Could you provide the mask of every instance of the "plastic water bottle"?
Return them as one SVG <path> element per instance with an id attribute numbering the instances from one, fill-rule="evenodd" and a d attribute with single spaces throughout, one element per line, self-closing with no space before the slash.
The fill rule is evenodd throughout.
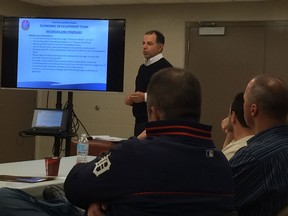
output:
<path id="1" fill-rule="evenodd" d="M 89 143 L 87 137 L 87 135 L 85 134 L 81 134 L 81 136 L 78 141 L 77 146 L 77 161 L 75 162 L 80 163 L 86 163 L 88 162 L 87 159 L 89 147 Z"/>

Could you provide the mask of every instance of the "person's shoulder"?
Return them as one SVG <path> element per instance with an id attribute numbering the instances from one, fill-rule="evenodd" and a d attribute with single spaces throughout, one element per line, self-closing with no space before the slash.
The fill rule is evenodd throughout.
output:
<path id="1" fill-rule="evenodd" d="M 284 138 L 280 136 L 270 134 L 270 136 L 267 136 L 263 134 L 259 134 L 259 135 L 254 136 L 248 140 L 248 145 L 244 147 L 237 151 L 230 161 L 231 166 L 237 166 L 243 164 L 254 162 L 263 163 L 264 161 L 268 161 L 272 159 L 273 158 L 277 157 L 284 152 L 288 152 L 288 135 Z"/>
<path id="2" fill-rule="evenodd" d="M 229 161 L 230 164 L 232 168 L 235 167 L 239 166 L 243 166 L 245 164 L 250 163 L 255 161 L 256 159 L 255 155 L 253 154 L 254 150 L 251 149 L 251 146 L 243 146 L 243 147 L 238 149 Z"/>
<path id="3" fill-rule="evenodd" d="M 144 63 L 140 65 L 138 71 L 144 70 L 142 69 L 147 67 Z"/>
<path id="4" fill-rule="evenodd" d="M 118 143 L 120 145 L 125 145 L 123 146 L 127 145 L 131 145 L 139 143 L 140 141 L 136 136 L 132 136 L 127 139 L 123 140 Z"/>
<path id="5" fill-rule="evenodd" d="M 159 61 L 160 61 L 168 67 L 173 67 L 173 66 L 167 59 L 163 57 L 163 58 L 160 59 Z"/>
<path id="6" fill-rule="evenodd" d="M 247 141 L 249 148 L 247 148 L 251 151 L 254 151 L 260 153 L 263 151 L 267 151 L 271 152 L 276 151 L 280 148 L 284 147 L 288 148 L 288 127 L 286 126 L 279 126 L 277 127 L 271 128 L 263 131 L 257 134 Z"/>
<path id="7" fill-rule="evenodd" d="M 123 140 L 114 144 L 108 151 L 104 153 L 108 154 L 111 152 L 112 155 L 119 157 L 119 155 L 126 156 L 135 154 L 135 152 L 137 148 L 138 145 L 141 144 L 141 140 L 134 136 L 131 137 L 126 140 Z"/>

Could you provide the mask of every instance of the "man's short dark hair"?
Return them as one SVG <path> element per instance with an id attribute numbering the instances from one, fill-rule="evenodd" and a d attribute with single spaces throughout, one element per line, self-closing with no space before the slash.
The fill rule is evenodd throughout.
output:
<path id="1" fill-rule="evenodd" d="M 233 101 L 231 105 L 231 112 L 234 111 L 237 118 L 242 127 L 248 127 L 245 120 L 244 115 L 244 106 L 243 108 L 244 102 L 244 92 L 240 92 L 235 96 Z"/>
<path id="2" fill-rule="evenodd" d="M 163 44 L 164 46 L 165 42 L 165 38 L 164 35 L 160 32 L 156 30 L 151 30 L 147 32 L 146 31 L 145 35 L 149 35 L 154 34 L 156 35 L 156 42 L 159 44 Z"/>
<path id="3" fill-rule="evenodd" d="M 167 120 L 184 119 L 199 122 L 200 118 L 201 110 L 201 87 L 199 82 L 197 78 L 190 72 L 186 71 L 182 69 L 176 68 L 171 67 L 162 69 L 158 72 L 153 75 L 149 83 L 147 91 L 147 108 L 149 109 L 153 106 L 157 107 L 159 111 L 163 113 L 165 119 Z"/>

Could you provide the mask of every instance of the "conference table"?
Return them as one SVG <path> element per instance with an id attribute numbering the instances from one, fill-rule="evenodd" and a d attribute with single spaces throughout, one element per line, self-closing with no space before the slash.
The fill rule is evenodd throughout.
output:
<path id="1" fill-rule="evenodd" d="M 57 185 L 63 187 L 64 182 L 69 172 L 76 163 L 76 156 L 71 156 L 67 157 L 62 157 L 60 163 L 59 171 L 58 176 L 50 180 L 33 183 L 5 181 L 0 181 L 0 187 L 6 187 L 20 189 L 34 196 L 40 197 L 45 186 L 50 185 Z M 41 177 L 46 177 L 45 164 L 44 158 L 39 160 L 24 161 L 4 163 L 0 164 L 0 175 L 22 176 Z M 94 160 L 95 156 L 88 156 L 88 161 Z"/>

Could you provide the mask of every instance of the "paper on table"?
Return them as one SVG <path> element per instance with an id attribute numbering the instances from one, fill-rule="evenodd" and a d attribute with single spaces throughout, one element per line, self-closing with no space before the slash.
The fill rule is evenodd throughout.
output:
<path id="1" fill-rule="evenodd" d="M 118 142 L 124 140 L 126 140 L 126 138 L 114 137 L 112 137 L 108 135 L 92 135 L 87 138 L 90 140 L 101 140 L 105 141 Z"/>
<path id="2" fill-rule="evenodd" d="M 45 181 L 52 180 L 56 178 L 54 177 L 45 177 L 29 176 L 22 176 L 6 175 L 0 175 L 0 181 L 5 181 L 18 182 L 35 183 Z"/>

